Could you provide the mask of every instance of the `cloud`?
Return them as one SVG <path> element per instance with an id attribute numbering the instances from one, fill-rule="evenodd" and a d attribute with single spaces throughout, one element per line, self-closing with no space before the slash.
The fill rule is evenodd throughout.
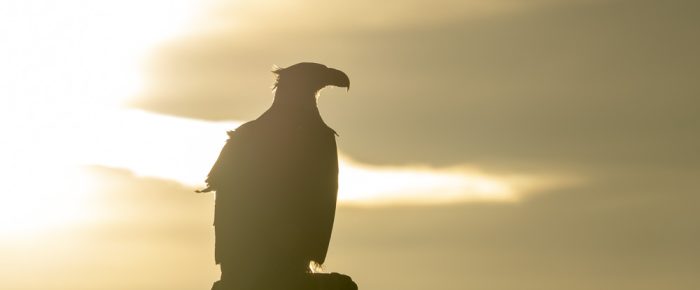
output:
<path id="1" fill-rule="evenodd" d="M 104 110 L 97 116 L 91 116 L 91 122 L 77 127 L 68 127 L 60 130 L 65 142 L 56 142 L 54 146 L 65 155 L 70 155 L 81 164 L 96 165 L 126 169 L 140 176 L 161 178 L 175 181 L 192 189 L 204 187 L 204 181 L 226 139 L 225 132 L 240 126 L 240 122 L 214 122 L 160 115 L 137 110 Z M 374 166 L 353 161 L 341 154 L 340 161 L 340 178 L 339 202 L 367 205 L 428 204 L 473 201 L 516 201 L 530 194 L 550 188 L 571 186 L 577 182 L 579 177 L 564 174 L 491 172 L 484 171 L 475 166 L 462 166 L 450 168 L 438 168 L 423 166 Z"/>
<path id="2" fill-rule="evenodd" d="M 411 205 L 423 206 L 467 202 L 516 202 L 526 198 L 531 198 L 530 195 L 544 192 L 552 188 L 572 187 L 582 182 L 581 178 L 561 175 L 491 174 L 482 172 L 477 168 L 470 168 L 465 166 L 449 168 L 433 168 L 422 166 L 374 166 L 355 162 L 341 155 L 340 161 L 339 192 L 339 201 L 343 204 L 364 206 Z"/>
<path id="3" fill-rule="evenodd" d="M 150 110 L 198 118 L 247 120 L 254 118 L 270 104 L 272 76 L 267 71 L 272 64 L 286 65 L 305 60 L 319 61 L 346 71 L 353 80 L 353 90 L 348 94 L 333 90 L 325 91 L 320 101 L 321 111 L 328 123 L 341 133 L 340 146 L 352 158 L 362 162 L 387 165 L 418 164 L 448 166 L 470 163 L 498 170 L 576 170 L 592 174 L 658 166 L 696 169 L 700 162 L 693 153 L 700 139 L 695 137 L 698 102 L 694 97 L 700 90 L 694 78 L 700 74 L 695 53 L 699 48 L 692 27 L 696 20 L 689 12 L 697 5 L 686 1 L 651 2 L 612 1 L 569 4 L 561 2 L 512 13 L 471 20 L 458 17 L 450 24 L 399 27 L 389 30 L 358 30 L 318 35 L 298 28 L 293 34 L 261 33 L 248 38 L 237 37 L 235 33 L 204 36 L 183 41 L 163 49 L 155 61 L 152 88 L 136 106 Z"/>

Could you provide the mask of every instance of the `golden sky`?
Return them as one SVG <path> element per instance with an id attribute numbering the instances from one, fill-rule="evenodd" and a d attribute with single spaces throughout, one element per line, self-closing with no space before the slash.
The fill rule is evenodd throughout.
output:
<path id="1" fill-rule="evenodd" d="M 323 117 L 340 135 L 338 142 L 341 155 L 340 202 L 326 269 L 351 275 L 362 289 L 519 289 L 697 289 L 700 283 L 695 272 L 700 268 L 700 232 L 697 224 L 700 130 L 698 13 L 700 5 L 692 1 L 571 0 L 343 1 L 155 0 L 151 1 L 11 0 L 0 2 L 0 177 L 0 289 L 208 289 L 219 273 L 213 261 L 213 195 L 195 195 L 230 130 L 262 113 L 271 103 L 272 68 L 311 60 L 344 70 L 352 80 L 353 90 L 325 89 L 318 103 Z"/>

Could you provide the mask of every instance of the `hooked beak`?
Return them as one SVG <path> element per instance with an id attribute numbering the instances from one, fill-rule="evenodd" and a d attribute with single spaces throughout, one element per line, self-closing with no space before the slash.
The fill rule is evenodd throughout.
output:
<path id="1" fill-rule="evenodd" d="M 328 85 L 332 85 L 334 86 L 347 88 L 348 91 L 350 86 L 350 81 L 348 76 L 343 72 L 339 70 L 331 68 L 328 68 L 327 74 L 328 78 Z"/>

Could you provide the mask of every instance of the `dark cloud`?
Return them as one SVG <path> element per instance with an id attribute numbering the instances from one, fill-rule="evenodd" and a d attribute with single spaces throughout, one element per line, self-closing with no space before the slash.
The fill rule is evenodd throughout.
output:
<path id="1" fill-rule="evenodd" d="M 354 81 L 350 95 L 335 89 L 326 91 L 320 102 L 324 116 L 341 134 L 340 143 L 343 150 L 352 157 L 364 162 L 390 164 L 420 163 L 440 166 L 465 163 L 512 169 L 624 170 L 635 167 L 665 167 L 697 169 L 698 159 L 694 152 L 700 142 L 696 135 L 700 87 L 696 81 L 700 64 L 695 54 L 700 48 L 695 33 L 697 3 L 689 1 L 612 1 L 607 3 L 551 4 L 517 13 L 510 13 L 439 26 L 415 27 L 338 33 L 300 30 L 282 34 L 261 34 L 251 38 L 238 38 L 235 32 L 191 39 L 165 47 L 155 60 L 152 89 L 137 106 L 156 111 L 197 118 L 244 120 L 254 118 L 270 104 L 272 76 L 266 71 L 273 63 L 283 66 L 306 60 L 322 62 L 345 70 Z"/>
<path id="2" fill-rule="evenodd" d="M 385 289 L 391 287 L 403 289 L 536 289 L 590 289 L 594 288 L 627 289 L 693 289 L 700 284 L 692 269 L 697 269 L 699 256 L 696 245 L 700 239 L 700 233 L 692 222 L 698 203 L 695 186 L 688 183 L 675 185 L 679 191 L 673 194 L 658 195 L 657 181 L 642 181 L 636 178 L 594 184 L 567 191 L 550 192 L 517 204 L 458 204 L 442 207 L 386 208 L 380 210 L 366 209 L 340 209 L 330 257 L 334 269 L 346 269 L 367 289 Z"/>

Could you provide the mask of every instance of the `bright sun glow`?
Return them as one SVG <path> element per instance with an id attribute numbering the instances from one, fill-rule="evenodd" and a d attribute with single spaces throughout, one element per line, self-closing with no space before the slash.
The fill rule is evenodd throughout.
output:
<path id="1" fill-rule="evenodd" d="M 0 130 L 3 135 L 0 168 L 3 184 L 0 206 L 0 232 L 28 233 L 52 227 L 74 223 L 89 216 L 86 193 L 89 182 L 81 176 L 74 157 L 82 155 L 69 138 L 83 132 L 82 128 L 90 126 L 90 115 L 99 116 L 103 108 L 116 106 L 135 94 L 141 88 L 143 60 L 151 48 L 183 31 L 188 19 L 193 16 L 196 1 L 190 0 L 129 1 L 45 0 L 0 1 L 0 64 Z"/>

